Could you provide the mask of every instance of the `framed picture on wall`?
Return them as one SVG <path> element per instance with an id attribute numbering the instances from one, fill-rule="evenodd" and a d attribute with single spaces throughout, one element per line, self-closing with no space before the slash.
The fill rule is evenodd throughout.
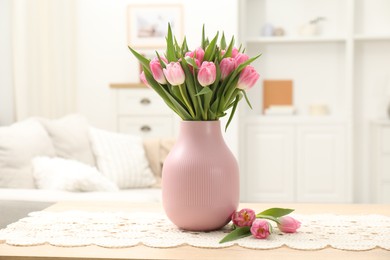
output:
<path id="1" fill-rule="evenodd" d="M 165 36 L 166 37 L 168 25 L 170 22 L 173 33 L 179 42 L 181 41 L 183 33 L 183 8 L 181 4 L 158 5 L 152 4 L 148 5 L 129 5 L 127 10 L 128 32 L 128 45 L 135 48 L 146 48 L 144 49 L 153 48 L 157 49 L 160 48 L 164 48 L 166 44 Z"/>

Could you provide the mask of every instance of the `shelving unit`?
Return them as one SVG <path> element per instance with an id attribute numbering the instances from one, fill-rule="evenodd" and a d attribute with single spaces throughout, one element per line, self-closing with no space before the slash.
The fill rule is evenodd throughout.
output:
<path id="1" fill-rule="evenodd" d="M 357 41 L 390 41 L 390 35 L 360 35 L 358 34 L 354 36 L 354 39 Z"/>
<path id="2" fill-rule="evenodd" d="M 262 79 L 285 79 L 293 80 L 294 105 L 297 111 L 296 115 L 284 116 L 267 116 L 262 113 L 262 80 L 248 94 L 253 106 L 253 110 L 240 106 L 240 165 L 242 173 L 242 199 L 248 201 L 284 201 L 289 197 L 291 201 L 346 202 L 358 201 L 367 202 L 370 193 L 369 180 L 369 121 L 373 118 L 385 117 L 384 109 L 386 90 L 390 100 L 390 1 L 384 0 L 245 0 L 239 1 L 240 41 L 245 47 L 250 57 L 263 52 L 262 57 L 253 63 L 260 73 Z M 317 17 L 326 17 L 319 23 L 321 34 L 312 36 L 300 36 L 299 31 L 300 26 Z M 262 29 L 267 23 L 284 29 L 285 36 L 262 37 Z M 311 116 L 308 107 L 314 104 L 323 104 L 329 108 L 330 114 L 322 116 Z M 257 176 L 278 180 L 282 184 L 274 183 L 274 189 L 265 189 L 253 180 Z M 290 165 L 291 170 L 287 172 L 281 168 L 275 169 L 275 165 Z M 269 157 L 259 146 L 267 147 L 275 156 Z M 280 197 L 277 193 L 291 186 L 290 190 Z M 328 156 L 332 151 L 337 153 L 338 157 Z M 314 175 L 317 170 L 324 175 Z M 322 185 L 318 185 L 315 180 L 321 180 Z M 328 174 L 321 169 L 329 169 Z"/>
<path id="3" fill-rule="evenodd" d="M 377 164 L 377 158 L 371 157 L 372 153 L 379 153 L 375 147 L 379 147 L 371 137 L 375 135 L 376 128 L 370 127 L 370 122 L 375 121 L 390 122 L 386 113 L 387 106 L 390 102 L 390 1 L 384 0 L 355 0 L 355 9 L 354 50 L 355 63 L 353 68 L 354 72 L 354 92 L 353 121 L 355 126 L 354 131 L 354 142 L 356 146 L 354 157 L 355 172 L 362 182 L 372 184 L 366 190 L 362 184 L 356 189 L 366 191 L 366 202 L 385 202 L 387 199 L 383 196 L 390 193 L 390 185 L 385 185 L 379 182 L 373 183 L 376 173 L 373 166 Z M 371 194 L 379 194 L 372 198 Z M 377 193 L 380 186 L 381 193 Z"/>
<path id="4" fill-rule="evenodd" d="M 262 43 L 309 43 L 316 42 L 320 43 L 331 42 L 345 42 L 347 38 L 337 37 L 287 37 L 289 36 L 278 37 L 274 36 L 276 37 L 251 37 L 246 40 L 247 43 L 257 43 L 261 44 Z"/>

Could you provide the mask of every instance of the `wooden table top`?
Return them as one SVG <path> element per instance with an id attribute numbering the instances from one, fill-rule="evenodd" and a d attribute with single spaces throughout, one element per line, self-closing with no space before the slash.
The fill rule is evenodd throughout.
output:
<path id="1" fill-rule="evenodd" d="M 175 248 L 159 249 L 161 248 L 152 248 L 140 245 L 134 247 L 114 249 L 95 246 L 77 247 L 56 247 L 48 245 L 20 247 L 22 246 L 11 246 L 4 244 L 0 244 L 0 260 L 20 260 L 25 259 L 32 260 L 63 259 L 93 260 L 110 259 L 218 259 L 224 260 L 237 259 L 259 259 L 263 260 L 288 259 L 313 259 L 317 260 L 328 259 L 353 259 L 364 260 L 377 259 L 390 260 L 390 251 L 377 248 L 372 250 L 364 251 L 348 251 L 329 248 L 318 250 L 298 250 L 282 247 L 277 249 L 263 250 L 259 250 L 247 249 L 236 246 L 220 249 L 211 249 L 197 248 L 189 246 L 182 246 Z M 249 207 L 258 212 L 271 207 L 277 207 L 294 208 L 296 214 L 310 214 L 331 213 L 347 215 L 350 214 L 378 214 L 390 216 L 390 205 L 337 204 L 275 204 L 242 204 L 239 208 Z M 44 210 L 55 212 L 70 210 L 105 211 L 124 211 L 163 212 L 161 204 L 139 204 L 120 202 L 60 202 Z"/>

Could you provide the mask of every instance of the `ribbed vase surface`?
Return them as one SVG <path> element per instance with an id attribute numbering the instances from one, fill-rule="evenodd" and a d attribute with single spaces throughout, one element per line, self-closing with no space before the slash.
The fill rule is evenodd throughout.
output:
<path id="1" fill-rule="evenodd" d="M 221 133 L 220 121 L 182 121 L 180 124 L 180 131 L 177 141 L 164 162 L 162 174 L 162 196 L 164 209 L 169 219 L 176 225 L 184 230 L 200 231 L 215 230 L 221 228 L 229 222 L 232 213 L 237 209 L 239 201 L 239 171 L 237 161 L 225 143 Z"/>

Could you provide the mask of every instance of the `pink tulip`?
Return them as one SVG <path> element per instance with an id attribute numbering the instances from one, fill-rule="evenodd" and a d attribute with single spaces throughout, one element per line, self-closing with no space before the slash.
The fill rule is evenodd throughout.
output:
<path id="1" fill-rule="evenodd" d="M 231 217 L 232 220 L 234 225 L 239 227 L 250 226 L 251 226 L 253 222 L 256 218 L 256 214 L 255 213 L 252 209 L 245 208 L 237 212 L 234 212 Z"/>
<path id="2" fill-rule="evenodd" d="M 241 53 L 239 53 L 234 57 L 235 61 L 235 66 L 237 67 L 241 64 L 249 59 L 249 56 L 245 54 Z"/>
<path id="3" fill-rule="evenodd" d="M 236 57 L 239 53 L 237 48 L 235 47 L 233 47 L 232 52 L 232 58 L 236 58 Z"/>
<path id="4" fill-rule="evenodd" d="M 262 219 L 258 219 L 254 221 L 250 229 L 251 232 L 254 237 L 259 239 L 263 239 L 267 238 L 270 234 L 270 226 L 268 222 Z"/>
<path id="5" fill-rule="evenodd" d="M 140 78 L 143 83 L 147 86 L 150 87 L 150 86 L 145 76 L 145 74 L 143 70 L 140 75 Z"/>
<path id="6" fill-rule="evenodd" d="M 215 82 L 216 78 L 216 68 L 214 63 L 212 62 L 210 62 L 204 61 L 200 67 L 199 69 L 198 76 L 198 80 L 201 86 L 205 87 Z"/>
<path id="7" fill-rule="evenodd" d="M 221 60 L 220 66 L 221 72 L 221 78 L 224 79 L 235 69 L 235 61 L 234 59 L 229 57 L 230 58 L 225 58 Z"/>
<path id="8" fill-rule="evenodd" d="M 284 216 L 286 217 L 282 217 L 279 219 L 281 223 L 279 225 L 278 223 L 278 227 L 282 232 L 287 233 L 295 233 L 298 228 L 300 228 L 301 224 L 299 221 L 289 216 Z"/>
<path id="9" fill-rule="evenodd" d="M 176 86 L 183 84 L 185 81 L 185 75 L 183 70 L 179 62 L 171 62 L 165 66 L 167 67 L 163 69 L 163 72 L 167 80 L 171 85 Z"/>
<path id="10" fill-rule="evenodd" d="M 161 84 L 165 84 L 167 83 L 165 78 L 164 75 L 159 59 L 156 56 L 155 58 L 151 60 L 149 66 L 154 78 L 157 82 Z"/>
<path id="11" fill-rule="evenodd" d="M 238 53 L 239 53 L 237 48 L 235 46 L 232 50 L 232 54 L 231 57 L 234 58 L 236 57 Z M 224 50 L 221 50 L 220 55 L 221 53 L 221 57 L 225 55 L 226 51 L 227 50 L 222 49 Z"/>
<path id="12" fill-rule="evenodd" d="M 260 76 L 257 72 L 253 66 L 250 66 L 248 65 L 241 71 L 238 82 L 236 87 L 240 89 L 247 90 L 253 87 L 255 83 L 256 83 Z"/>
<path id="13" fill-rule="evenodd" d="M 201 64 L 199 60 L 195 58 L 196 59 L 194 59 L 196 64 L 198 68 L 202 65 Z M 193 66 L 189 63 L 188 63 L 190 71 L 192 72 L 190 73 L 194 73 L 194 71 Z"/>
<path id="14" fill-rule="evenodd" d="M 188 57 L 194 58 L 194 54 L 195 56 L 195 58 L 199 60 L 200 63 L 204 62 L 203 61 L 205 52 L 204 51 L 201 47 L 198 47 L 195 51 L 189 52 L 186 53 L 185 56 L 190 56 Z"/>

